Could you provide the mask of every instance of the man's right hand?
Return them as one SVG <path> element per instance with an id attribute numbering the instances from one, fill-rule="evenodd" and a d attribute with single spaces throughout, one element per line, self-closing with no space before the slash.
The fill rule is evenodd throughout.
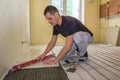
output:
<path id="1" fill-rule="evenodd" d="M 47 54 L 42 53 L 44 54 L 42 54 L 36 58 L 41 61 L 42 61 L 46 55 Z"/>

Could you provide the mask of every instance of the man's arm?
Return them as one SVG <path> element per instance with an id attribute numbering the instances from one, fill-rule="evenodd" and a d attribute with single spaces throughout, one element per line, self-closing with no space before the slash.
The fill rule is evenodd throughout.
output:
<path id="1" fill-rule="evenodd" d="M 51 42 L 49 42 L 47 47 L 43 53 L 44 54 L 46 55 L 50 50 L 52 50 L 56 43 L 57 39 L 57 35 L 53 35 L 50 41 Z"/>
<path id="2" fill-rule="evenodd" d="M 72 47 L 73 41 L 73 36 L 71 35 L 66 38 L 66 43 L 64 47 L 62 49 L 59 54 L 56 58 L 57 63 L 58 62 L 65 57 L 68 52 L 69 52 Z"/>
<path id="3" fill-rule="evenodd" d="M 72 36 L 68 36 L 66 39 L 66 43 L 62 50 L 61 50 L 59 54 L 56 58 L 52 60 L 47 60 L 43 62 L 46 64 L 54 64 L 58 63 L 61 59 L 63 59 L 70 50 L 72 48 L 73 40 L 73 36 L 71 35 Z"/>
<path id="4" fill-rule="evenodd" d="M 57 40 L 57 36 L 55 35 L 53 35 L 50 41 L 47 46 L 47 47 L 43 53 L 44 54 L 42 54 L 36 58 L 41 59 L 43 59 L 44 58 L 46 54 L 50 52 L 51 49 L 52 51 L 52 49 L 55 45 Z"/>

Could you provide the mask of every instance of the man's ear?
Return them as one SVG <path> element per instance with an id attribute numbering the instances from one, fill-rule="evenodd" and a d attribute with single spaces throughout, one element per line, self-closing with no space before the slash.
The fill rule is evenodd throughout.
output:
<path id="1" fill-rule="evenodd" d="M 55 12 L 54 14 L 55 16 L 59 16 L 58 12 Z"/>

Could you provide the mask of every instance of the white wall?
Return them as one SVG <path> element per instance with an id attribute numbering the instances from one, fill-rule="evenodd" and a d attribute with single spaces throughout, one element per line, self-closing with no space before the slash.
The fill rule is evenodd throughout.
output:
<path id="1" fill-rule="evenodd" d="M 21 55 L 23 52 L 21 41 L 26 41 L 27 37 L 26 39 L 26 34 L 24 34 L 26 29 L 26 25 L 27 25 L 29 24 L 28 21 L 27 24 L 26 23 L 26 21 L 29 19 L 26 19 L 26 14 L 29 14 L 25 12 L 27 8 L 25 7 L 29 6 L 25 4 L 29 4 L 29 0 L 0 0 L 0 78 L 2 78 L 2 77 L 13 64 L 15 59 L 17 58 L 17 56 Z"/>

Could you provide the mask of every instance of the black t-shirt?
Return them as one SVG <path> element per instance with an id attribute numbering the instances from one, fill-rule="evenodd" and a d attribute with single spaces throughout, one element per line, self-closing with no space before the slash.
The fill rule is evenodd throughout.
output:
<path id="1" fill-rule="evenodd" d="M 65 37 L 69 36 L 79 31 L 82 31 L 90 33 L 91 36 L 93 36 L 93 33 L 86 27 L 78 20 L 72 17 L 68 16 L 62 16 L 62 22 L 61 26 L 57 25 L 56 24 L 53 28 L 53 35 L 56 35 L 61 34 Z"/>

